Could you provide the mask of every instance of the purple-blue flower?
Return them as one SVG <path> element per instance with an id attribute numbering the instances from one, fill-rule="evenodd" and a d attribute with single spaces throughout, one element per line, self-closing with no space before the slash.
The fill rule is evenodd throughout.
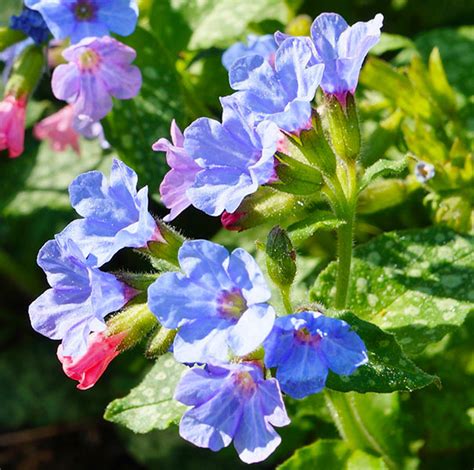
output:
<path id="1" fill-rule="evenodd" d="M 296 314 L 277 318 L 275 322 L 274 328 L 264 343 L 265 355 L 265 365 L 270 368 L 277 367 L 276 376 L 284 392 L 295 398 L 303 398 L 309 395 L 319 392 L 324 388 L 329 370 L 341 375 L 350 375 L 360 366 L 368 362 L 367 350 L 362 340 L 350 327 L 346 322 L 338 319 L 327 317 L 319 313 L 308 311 Z"/>
<path id="2" fill-rule="evenodd" d="M 71 204 L 78 214 L 84 218 L 72 222 L 63 230 L 62 235 L 73 240 L 78 245 L 85 257 L 91 260 L 95 260 L 95 266 L 101 266 L 107 262 L 121 249 L 127 247 L 144 248 L 150 240 L 162 240 L 154 219 L 148 211 L 148 188 L 144 187 L 137 192 L 137 174 L 121 161 L 114 159 L 112 165 L 109 180 L 100 171 L 91 171 L 80 175 L 70 184 L 69 191 Z"/>
<path id="3" fill-rule="evenodd" d="M 180 436 L 197 446 L 217 451 L 229 445 L 232 441 L 242 461 L 252 463 L 263 461 L 274 451 L 282 440 L 273 428 L 288 425 L 290 421 L 286 412 L 278 382 L 274 379 L 265 380 L 259 364 L 246 363 L 222 365 L 218 367 L 209 365 L 204 368 L 193 368 L 180 381 L 175 392 L 175 400 L 193 407 L 182 416 L 179 427 Z"/>
<path id="4" fill-rule="evenodd" d="M 160 192 L 163 203 L 170 210 L 170 214 L 164 217 L 164 221 L 171 221 L 192 204 L 187 195 L 187 190 L 193 185 L 196 175 L 201 169 L 187 153 L 184 148 L 184 137 L 174 119 L 171 124 L 171 133 L 172 143 L 164 138 L 160 138 L 152 147 L 154 151 L 159 151 L 166 152 L 166 160 L 171 169 L 165 176 L 160 186 Z"/>
<path id="5" fill-rule="evenodd" d="M 222 64 L 228 71 L 235 61 L 240 58 L 250 55 L 259 55 L 270 61 L 277 48 L 273 35 L 267 35 L 259 36 L 251 34 L 247 36 L 247 42 L 238 42 L 234 44 L 225 51 L 222 57 Z"/>
<path id="6" fill-rule="evenodd" d="M 55 97 L 74 105 L 76 116 L 85 115 L 93 121 L 98 121 L 105 117 L 112 108 L 112 97 L 119 99 L 130 99 L 137 95 L 141 87 L 142 81 L 140 70 L 135 66 L 131 65 L 136 56 L 136 52 L 131 48 L 110 37 L 101 38 L 86 38 L 79 43 L 68 48 L 63 52 L 63 56 L 70 63 L 59 65 L 54 71 L 52 79 L 52 87 Z"/>
<path id="7" fill-rule="evenodd" d="M 345 103 L 345 97 L 348 92 L 353 94 L 356 88 L 362 64 L 368 52 L 380 39 L 380 30 L 383 24 L 383 14 L 377 14 L 374 19 L 367 22 L 358 22 L 350 27 L 341 16 L 335 13 L 323 13 L 314 20 L 311 29 L 311 35 L 315 50 L 315 57 L 312 63 L 323 63 L 325 68 L 321 83 L 321 87 L 325 93 L 336 95 L 341 102 Z M 277 43 L 281 43 L 287 36 L 281 33 L 276 33 L 275 38 Z"/>
<path id="8" fill-rule="evenodd" d="M 264 121 L 257 124 L 244 111 L 232 97 L 221 99 L 223 106 L 223 123 L 207 118 L 201 118 L 192 123 L 184 132 L 184 147 L 186 152 L 202 169 L 196 176 L 192 185 L 186 192 L 187 197 L 195 207 L 210 215 L 217 216 L 226 211 L 230 213 L 234 212 L 246 196 L 257 191 L 258 187 L 269 182 L 274 176 L 274 156 L 280 136 L 279 128 L 271 121 Z"/>
<path id="9" fill-rule="evenodd" d="M 105 330 L 105 316 L 123 307 L 134 295 L 134 291 L 116 279 L 114 275 L 100 271 L 85 259 L 79 248 L 73 241 L 58 235 L 55 240 L 48 241 L 41 249 L 38 255 L 38 264 L 45 272 L 51 289 L 47 290 L 30 305 L 29 310 L 30 319 L 33 327 L 36 331 L 51 339 L 62 341 L 65 356 L 79 357 L 86 351 L 88 335 L 92 332 L 97 332 Z"/>
<path id="10" fill-rule="evenodd" d="M 269 120 L 277 124 L 279 128 L 289 132 L 295 132 L 308 127 L 310 123 L 312 109 L 311 104 L 323 75 L 324 64 L 309 65 L 314 55 L 310 38 L 287 38 L 279 47 L 276 53 L 274 67 L 260 55 L 250 55 L 237 60 L 233 65 L 229 74 L 230 84 L 233 89 L 241 92 L 233 96 L 246 108 L 252 113 L 257 121 Z"/>
<path id="11" fill-rule="evenodd" d="M 230 255 L 224 247 L 206 240 L 185 241 L 177 254 L 182 273 L 168 272 L 163 274 L 148 288 L 148 306 L 164 327 L 172 329 L 180 328 L 174 342 L 174 355 L 178 361 L 186 363 L 225 362 L 231 353 L 240 357 L 248 354 L 259 347 L 272 329 L 275 318 L 275 311 L 267 302 L 270 298 L 271 294 L 260 268 L 250 254 L 241 248 L 234 250 Z"/>
<path id="12" fill-rule="evenodd" d="M 136 27 L 138 16 L 138 9 L 136 0 L 25 0 L 25 6 L 40 12 L 56 40 L 70 37 L 72 43 L 76 43 L 87 37 L 98 37 L 108 35 L 112 32 L 124 36 L 130 35 Z"/>
<path id="13" fill-rule="evenodd" d="M 35 43 L 39 45 L 45 42 L 49 38 L 50 34 L 49 29 L 40 13 L 39 13 L 26 7 L 19 16 L 11 16 L 9 25 L 11 29 L 21 31 L 31 38 L 32 38 Z"/>
<path id="14" fill-rule="evenodd" d="M 418 182 L 422 183 L 423 184 L 427 182 L 435 176 L 435 168 L 433 165 L 423 161 L 420 161 L 416 164 L 415 169 L 415 176 Z"/>

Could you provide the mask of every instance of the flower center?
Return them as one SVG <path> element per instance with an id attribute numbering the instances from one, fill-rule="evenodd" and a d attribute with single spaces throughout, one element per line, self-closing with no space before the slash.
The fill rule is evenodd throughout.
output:
<path id="1" fill-rule="evenodd" d="M 100 56 L 96 52 L 91 49 L 88 49 L 80 55 L 79 60 L 79 66 L 81 70 L 86 71 L 90 71 L 96 68 L 100 62 Z"/>
<path id="2" fill-rule="evenodd" d="M 245 371 L 241 371 L 234 374 L 233 378 L 235 385 L 239 388 L 240 392 L 246 395 L 253 393 L 256 388 L 256 385 L 250 373 Z"/>
<path id="3" fill-rule="evenodd" d="M 318 334 L 313 335 L 306 327 L 303 327 L 298 330 L 294 333 L 295 337 L 296 340 L 303 344 L 314 346 L 316 346 L 319 342 L 321 338 Z"/>
<path id="4" fill-rule="evenodd" d="M 247 305 L 245 300 L 242 295 L 240 289 L 234 289 L 230 291 L 222 291 L 219 296 L 218 301 L 218 309 L 221 316 L 227 319 L 239 319 L 243 313 L 247 310 Z"/>
<path id="5" fill-rule="evenodd" d="M 82 21 L 87 21 L 93 19 L 95 16 L 96 11 L 96 7 L 88 0 L 79 0 L 73 7 L 75 16 L 77 20 Z"/>

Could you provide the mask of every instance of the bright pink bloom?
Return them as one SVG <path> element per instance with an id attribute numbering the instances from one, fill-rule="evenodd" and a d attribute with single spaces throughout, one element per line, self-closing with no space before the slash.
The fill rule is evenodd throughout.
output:
<path id="1" fill-rule="evenodd" d="M 79 382 L 77 388 L 81 390 L 86 390 L 93 387 L 105 371 L 112 360 L 121 352 L 117 349 L 127 333 L 121 333 L 111 336 L 107 336 L 102 332 L 90 334 L 89 339 L 88 349 L 81 357 L 74 359 L 70 356 L 63 356 L 62 349 L 62 345 L 58 346 L 57 357 L 62 364 L 64 373 L 70 378 Z"/>
<path id="2" fill-rule="evenodd" d="M 23 153 L 24 147 L 24 136 L 27 98 L 17 98 L 12 95 L 7 95 L 0 104 L 0 151 L 8 149 L 10 158 L 14 158 L 19 156 Z"/>
<path id="3" fill-rule="evenodd" d="M 55 151 L 65 151 L 69 145 L 77 154 L 80 154 L 79 136 L 73 127 L 74 117 L 74 107 L 69 105 L 64 107 L 59 111 L 44 119 L 34 127 L 34 134 L 37 139 L 42 140 L 49 140 L 51 148 Z"/>

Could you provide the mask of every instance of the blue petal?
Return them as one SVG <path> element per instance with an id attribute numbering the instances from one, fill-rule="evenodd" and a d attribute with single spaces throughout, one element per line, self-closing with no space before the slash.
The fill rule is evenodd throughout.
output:
<path id="1" fill-rule="evenodd" d="M 237 209 L 245 197 L 257 191 L 258 187 L 258 183 L 252 180 L 251 176 L 239 168 L 226 167 L 222 166 L 204 170 L 197 174 L 193 186 L 187 190 L 187 195 L 189 199 L 195 207 L 212 216 L 216 216 L 220 215 L 225 211 L 232 213 Z"/>
<path id="2" fill-rule="evenodd" d="M 157 317 L 160 322 L 167 328 L 173 329 L 181 326 L 190 320 L 199 319 L 203 319 L 214 316 L 217 311 L 217 296 L 219 292 L 196 283 L 192 280 L 179 273 L 169 272 L 163 274 L 152 284 L 148 287 L 148 304 L 150 309 Z"/>
<path id="3" fill-rule="evenodd" d="M 136 28 L 138 17 L 138 8 L 135 0 L 117 0 L 105 2 L 102 0 L 101 3 L 106 3 L 105 7 L 100 8 L 97 16 L 99 21 L 107 25 L 109 30 L 119 35 L 126 36 L 130 35 Z M 99 36 L 96 33 L 95 36 Z"/>
<path id="4" fill-rule="evenodd" d="M 286 411 L 278 380 L 272 378 L 272 379 L 263 380 L 259 385 L 259 391 L 263 413 L 265 416 L 267 421 L 274 426 L 280 427 L 288 425 L 290 421 Z"/>
<path id="5" fill-rule="evenodd" d="M 221 391 L 223 379 L 225 379 L 230 371 L 226 369 L 221 369 L 214 367 L 211 375 L 208 370 L 195 367 L 187 372 L 181 379 L 175 390 L 174 399 L 188 406 L 198 406 L 203 404 L 208 401 Z"/>
<path id="6" fill-rule="evenodd" d="M 268 301 L 271 297 L 271 293 L 266 280 L 258 264 L 250 254 L 241 248 L 237 248 L 231 253 L 227 272 L 232 280 L 241 290 L 248 306 Z"/>
<path id="7" fill-rule="evenodd" d="M 271 331 L 275 320 L 275 311 L 269 304 L 257 304 L 249 307 L 244 313 L 235 326 L 230 328 L 228 341 L 231 348 L 236 355 L 243 356 L 250 353 L 255 350 L 260 346 Z"/>
<path id="8" fill-rule="evenodd" d="M 311 28 L 311 36 L 316 47 L 319 58 L 324 63 L 333 60 L 337 58 L 337 44 L 340 36 L 349 26 L 342 16 L 335 13 L 322 13 L 314 21 Z"/>
<path id="9" fill-rule="evenodd" d="M 178 255 L 179 263 L 181 268 L 186 275 L 197 283 L 204 286 L 211 291 L 216 289 L 221 290 L 231 289 L 232 285 L 225 268 L 227 266 L 229 255 L 228 251 L 222 246 L 207 240 L 194 240 L 185 242 L 180 249 Z"/>
<path id="10" fill-rule="evenodd" d="M 265 58 L 267 58 L 276 51 L 276 44 L 272 35 L 259 36 L 249 35 L 247 38 L 247 44 L 240 42 L 235 44 L 225 51 L 222 57 L 222 63 L 228 71 L 236 60 L 247 55 L 257 54 Z"/>
<path id="11" fill-rule="evenodd" d="M 221 392 L 203 404 L 186 412 L 181 419 L 179 427 L 180 436 L 199 447 L 209 448 L 215 452 L 230 444 L 240 422 L 242 414 L 242 406 L 238 395 L 235 395 L 231 384 L 229 385 L 222 381 L 222 385 Z"/>
<path id="12" fill-rule="evenodd" d="M 350 330 L 350 326 L 344 321 L 332 318 L 321 316 L 315 322 L 323 335 L 319 347 L 320 353 L 331 370 L 338 374 L 349 375 L 360 366 L 368 362 L 367 350 L 363 341 L 356 333 Z"/>
<path id="13" fill-rule="evenodd" d="M 277 369 L 276 377 L 280 384 L 283 391 L 294 398 L 303 398 L 312 394 L 320 392 L 324 388 L 328 372 L 328 368 L 323 359 L 313 347 L 309 345 L 302 345 L 295 342 L 290 355 Z"/>
<path id="14" fill-rule="evenodd" d="M 229 351 L 228 340 L 230 323 L 226 320 L 212 319 L 201 319 L 185 325 L 181 327 L 175 339 L 173 346 L 173 351 L 175 359 L 179 362 L 186 363 L 224 363 L 229 361 Z"/>
<path id="15" fill-rule="evenodd" d="M 240 459 L 246 463 L 253 463 L 265 460 L 278 446 L 281 441 L 280 437 L 271 426 L 266 421 L 262 407 L 262 401 L 257 391 L 245 404 L 240 423 L 234 438 L 234 445 L 239 455 Z"/>
<path id="16" fill-rule="evenodd" d="M 64 39 L 70 35 L 76 23 L 74 17 L 72 10 L 66 4 L 62 4 L 58 2 L 54 2 L 46 0 L 25 0 L 25 5 L 41 13 L 41 14 L 52 34 L 57 39 Z"/>

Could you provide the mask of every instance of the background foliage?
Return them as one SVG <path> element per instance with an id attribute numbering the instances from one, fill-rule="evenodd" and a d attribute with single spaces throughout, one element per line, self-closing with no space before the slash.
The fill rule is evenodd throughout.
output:
<path id="1" fill-rule="evenodd" d="M 145 80 L 138 99 L 118 102 L 104 124 L 114 150 L 104 154 L 95 143 L 83 142 L 80 158 L 71 152 L 55 153 L 32 138 L 30 125 L 59 106 L 52 98 L 48 76 L 41 84 L 29 109 L 26 153 L 18 160 L 0 159 L 0 351 L 0 466 L 7 468 L 83 468 L 90 463 L 119 468 L 197 468 L 201 466 L 241 468 L 231 449 L 215 455 L 192 447 L 179 439 L 175 428 L 137 435 L 102 421 L 102 412 L 113 397 L 124 396 L 107 407 L 106 419 L 130 423 L 140 432 L 158 427 L 129 412 L 134 399 L 145 390 L 146 381 L 126 396 L 150 367 L 138 349 L 121 355 L 94 390 L 81 393 L 63 376 L 55 356 L 56 345 L 34 334 L 28 323 L 27 306 L 45 287 L 45 280 L 34 262 L 38 248 L 73 217 L 68 201 L 67 186 L 77 174 L 92 169 L 106 169 L 114 152 L 139 172 L 140 184 L 148 184 L 154 197 L 153 212 L 163 214 L 155 192 L 166 169 L 162 155 L 151 152 L 151 144 L 161 136 L 168 136 L 170 120 L 175 118 L 182 127 L 200 115 L 219 116 L 218 96 L 229 93 L 226 73 L 219 61 L 223 49 L 250 32 L 267 33 L 284 29 L 297 12 L 315 17 L 322 11 L 337 11 L 350 23 L 371 18 L 379 10 L 385 15 L 385 37 L 374 52 L 397 66 L 407 67 L 418 54 L 426 63 L 434 46 L 438 48 L 457 100 L 462 131 L 453 134 L 470 143 L 474 134 L 474 34 L 472 1 L 358 0 L 307 1 L 289 0 L 143 0 L 140 29 L 125 41 L 140 51 L 137 60 Z M 401 393 L 353 395 L 352 405 L 357 411 L 369 400 L 379 412 L 364 418 L 372 437 L 391 444 L 382 451 L 396 460 L 400 455 L 411 456 L 399 464 L 412 469 L 417 455 L 421 469 L 472 468 L 474 407 L 472 311 L 472 242 L 459 219 L 447 221 L 450 228 L 430 228 L 413 235 L 389 233 L 357 249 L 350 303 L 351 311 L 400 337 L 403 352 L 391 337 L 380 338 L 378 330 L 367 331 L 365 340 L 380 344 L 392 355 L 399 355 L 400 370 L 393 370 L 393 380 L 412 374 L 412 380 Z M 427 148 L 450 152 L 454 141 L 449 132 L 450 110 L 436 110 L 437 124 L 430 121 L 430 112 L 422 116 L 424 125 L 449 129 L 441 147 L 436 133 L 430 142 L 426 129 L 410 128 L 412 113 L 424 108 L 423 93 L 415 85 L 404 108 L 402 94 L 408 85 L 391 90 L 380 80 L 373 80 L 371 73 L 381 73 L 374 58 L 363 71 L 359 100 L 365 125 L 365 161 L 368 166 L 381 153 L 395 159 L 425 138 Z M 281 430 L 283 443 L 271 459 L 257 467 L 272 468 L 288 459 L 281 469 L 318 468 L 385 468 L 384 463 L 368 451 L 353 451 L 341 442 L 320 395 L 288 404 L 293 426 Z M 452 203 L 445 191 L 437 191 L 435 204 L 423 203 L 424 194 L 409 191 L 404 183 L 394 179 L 392 205 L 374 208 L 370 200 L 360 221 L 357 242 L 363 243 L 382 231 L 425 227 L 438 219 L 444 204 Z M 318 300 L 333 284 L 334 237 L 328 230 L 300 248 L 298 280 L 301 288 L 312 288 L 313 300 Z M 266 232 L 257 229 L 238 235 L 219 232 L 218 222 L 190 209 L 177 223 L 187 236 L 206 238 L 214 236 L 227 246 L 243 245 L 253 250 L 257 239 L 263 239 Z M 358 382 L 377 381 L 376 370 L 371 377 L 354 376 L 349 384 L 332 377 L 328 383 L 333 390 L 358 390 Z M 2 0 L 1 24 L 20 8 L 19 0 Z M 404 301 L 415 297 L 420 307 L 415 330 Z M 151 396 L 152 411 L 146 412 L 149 421 L 165 412 L 154 404 Z M 402 264 L 404 271 L 414 270 L 410 283 L 396 275 Z M 377 382 L 378 391 L 389 392 L 397 388 L 391 383 Z M 389 311 L 378 308 L 379 299 L 393 298 Z M 433 385 L 420 391 L 407 392 L 439 380 L 433 376 L 441 378 L 442 390 Z M 138 267 L 142 260 L 130 257 L 126 262 Z M 436 301 L 424 299 L 428 289 Z M 426 372 L 415 370 L 412 359 Z M 325 268 L 315 286 L 315 277 Z"/>

